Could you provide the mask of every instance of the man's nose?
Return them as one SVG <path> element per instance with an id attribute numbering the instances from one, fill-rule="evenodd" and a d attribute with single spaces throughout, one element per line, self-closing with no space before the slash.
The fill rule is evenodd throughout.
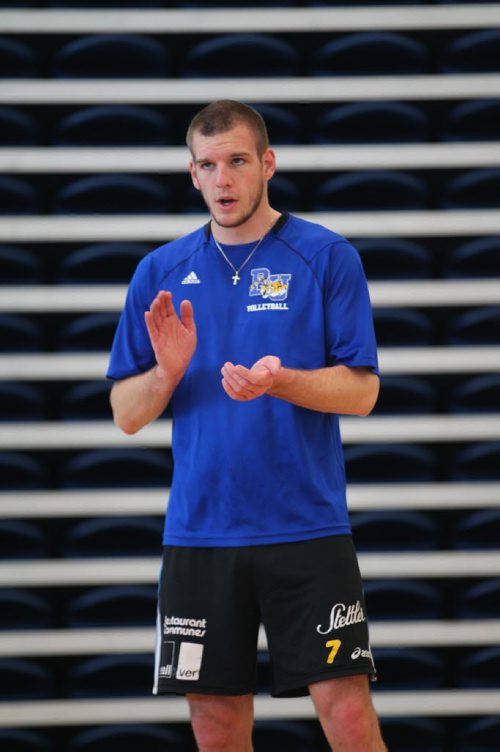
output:
<path id="1" fill-rule="evenodd" d="M 218 187 L 222 187 L 230 185 L 231 180 L 230 175 L 230 171 L 226 165 L 218 165 L 216 172 L 216 183 Z"/>

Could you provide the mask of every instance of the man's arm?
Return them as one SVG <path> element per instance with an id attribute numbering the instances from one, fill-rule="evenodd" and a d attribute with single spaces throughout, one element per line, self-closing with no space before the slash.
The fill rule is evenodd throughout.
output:
<path id="1" fill-rule="evenodd" d="M 267 356 L 257 361 L 249 370 L 243 366 L 226 363 L 222 369 L 222 385 L 228 395 L 235 400 L 246 401 L 267 394 L 290 402 L 301 407 L 322 412 L 361 416 L 368 415 L 375 405 L 379 390 L 379 377 L 366 367 L 349 367 L 342 365 L 310 370 L 289 369 L 282 366 L 279 359 L 274 356 Z"/>
<path id="2" fill-rule="evenodd" d="M 161 291 L 145 314 L 145 320 L 157 363 L 153 368 L 146 372 L 115 382 L 111 391 L 110 399 L 115 423 L 127 434 L 133 434 L 162 414 L 168 403 L 177 385 L 182 378 L 190 362 L 196 348 L 196 328 L 194 320 L 192 304 L 185 299 L 180 305 L 180 318 L 176 314 L 170 292 Z"/>

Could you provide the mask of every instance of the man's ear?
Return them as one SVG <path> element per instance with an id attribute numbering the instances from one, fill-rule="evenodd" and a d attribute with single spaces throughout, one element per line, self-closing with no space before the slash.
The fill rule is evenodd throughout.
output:
<path id="1" fill-rule="evenodd" d="M 264 153 L 263 158 L 264 172 L 266 180 L 270 180 L 273 176 L 276 170 L 276 158 L 274 150 L 268 147 Z"/>
<path id="2" fill-rule="evenodd" d="M 190 160 L 189 165 L 189 170 L 194 187 L 198 190 L 201 190 L 196 174 L 196 168 L 195 164 L 193 160 Z"/>

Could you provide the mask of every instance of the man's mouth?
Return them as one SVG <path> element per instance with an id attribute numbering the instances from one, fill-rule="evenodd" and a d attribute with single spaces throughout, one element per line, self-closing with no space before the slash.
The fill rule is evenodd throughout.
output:
<path id="1" fill-rule="evenodd" d="M 228 207 L 234 204 L 235 200 L 231 198 L 225 197 L 217 200 L 217 203 L 224 207 Z"/>

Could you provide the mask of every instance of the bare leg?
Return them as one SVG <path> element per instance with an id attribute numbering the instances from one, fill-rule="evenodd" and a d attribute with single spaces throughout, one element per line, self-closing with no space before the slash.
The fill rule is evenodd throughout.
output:
<path id="1" fill-rule="evenodd" d="M 337 752 L 388 752 L 382 739 L 379 725 L 371 697 L 367 676 L 353 676 L 328 680 L 312 684 L 309 689 L 321 724 L 331 748 Z"/>
<path id="2" fill-rule="evenodd" d="M 188 699 L 190 708 L 192 728 L 200 752 L 252 752 L 253 704 L 253 695 L 231 696 L 223 696 L 199 694 L 189 694 Z"/>

